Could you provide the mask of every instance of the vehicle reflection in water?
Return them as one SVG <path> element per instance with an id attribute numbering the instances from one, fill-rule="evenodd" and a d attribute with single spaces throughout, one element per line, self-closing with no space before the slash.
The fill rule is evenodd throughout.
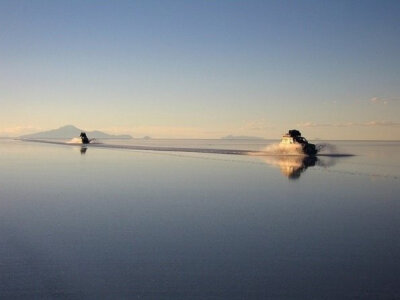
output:
<path id="1" fill-rule="evenodd" d="M 87 147 L 83 146 L 80 148 L 80 151 L 81 155 L 85 155 L 87 150 Z"/>
<path id="2" fill-rule="evenodd" d="M 260 160 L 261 159 L 266 163 L 270 165 L 277 166 L 279 167 L 283 175 L 284 175 L 290 179 L 294 180 L 299 178 L 303 172 L 305 172 L 309 167 L 313 167 L 321 162 L 317 157 L 313 156 L 284 155 L 280 156 L 260 156 Z"/>
<path id="3" fill-rule="evenodd" d="M 266 164 L 279 167 L 283 175 L 287 177 L 292 180 L 298 179 L 301 175 L 304 172 L 310 167 L 318 166 L 326 168 L 331 166 L 335 164 L 336 157 L 331 157 L 322 159 L 314 156 L 294 155 L 257 155 L 257 157 L 261 159 Z M 85 155 L 87 151 L 88 147 L 86 145 L 80 147 L 80 154 Z M 348 156 L 346 155 L 340 155 L 343 156 Z"/>

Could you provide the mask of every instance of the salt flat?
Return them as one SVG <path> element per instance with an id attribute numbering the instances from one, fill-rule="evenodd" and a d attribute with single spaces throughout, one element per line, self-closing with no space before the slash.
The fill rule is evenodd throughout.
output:
<path id="1" fill-rule="evenodd" d="M 393 299 L 400 294 L 398 281 L 400 270 L 399 249 L 400 245 L 399 158 L 400 144 L 395 142 L 332 142 L 343 152 L 356 155 L 351 157 L 322 157 L 313 163 L 295 157 L 266 159 L 251 156 L 202 153 L 135 151 L 129 149 L 88 147 L 84 152 L 81 147 L 6 140 L 0 140 L 0 236 L 3 242 L 0 246 L 0 298 L 71 298 L 220 299 L 355 299 Z M 150 146 L 226 149 L 261 149 L 271 142 L 256 142 L 250 145 L 245 142 L 201 140 L 155 141 Z"/>

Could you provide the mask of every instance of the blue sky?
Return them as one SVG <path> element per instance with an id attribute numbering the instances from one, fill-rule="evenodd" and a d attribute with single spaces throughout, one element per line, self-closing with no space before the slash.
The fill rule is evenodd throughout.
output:
<path id="1" fill-rule="evenodd" d="M 128 133 L 134 136 L 215 138 L 229 134 L 277 138 L 288 129 L 298 128 L 309 138 L 340 139 L 400 139 L 400 1 L 4 1 L 0 1 L 0 135 L 11 136 L 73 124 L 84 129 L 98 129 L 114 133 Z"/>

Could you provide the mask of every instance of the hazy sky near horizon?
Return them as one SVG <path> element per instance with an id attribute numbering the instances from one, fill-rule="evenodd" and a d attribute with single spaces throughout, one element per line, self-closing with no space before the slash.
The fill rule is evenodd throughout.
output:
<path id="1" fill-rule="evenodd" d="M 0 1 L 0 136 L 12 136 L 60 127 L 70 123 L 87 130 L 97 129 L 112 133 L 127 133 L 133 136 L 215 138 L 230 134 L 277 138 L 288 129 L 297 128 L 307 137 L 329 139 L 400 139 L 400 1 L 150 1 Z"/>

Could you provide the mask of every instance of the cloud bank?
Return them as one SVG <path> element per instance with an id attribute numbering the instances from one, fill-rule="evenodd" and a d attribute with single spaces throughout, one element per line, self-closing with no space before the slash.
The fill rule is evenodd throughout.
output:
<path id="1" fill-rule="evenodd" d="M 391 127 L 395 127 L 400 126 L 400 122 L 388 121 L 383 120 L 379 121 L 357 122 L 350 122 L 328 123 L 324 123 L 306 122 L 297 124 L 297 126 L 302 127 L 308 128 L 319 127 L 376 127 L 380 126 Z"/>
<path id="2" fill-rule="evenodd" d="M 371 104 L 380 105 L 387 105 L 391 103 L 396 103 L 394 102 L 400 103 L 400 98 L 388 98 L 378 97 L 374 97 L 368 100 Z"/>

